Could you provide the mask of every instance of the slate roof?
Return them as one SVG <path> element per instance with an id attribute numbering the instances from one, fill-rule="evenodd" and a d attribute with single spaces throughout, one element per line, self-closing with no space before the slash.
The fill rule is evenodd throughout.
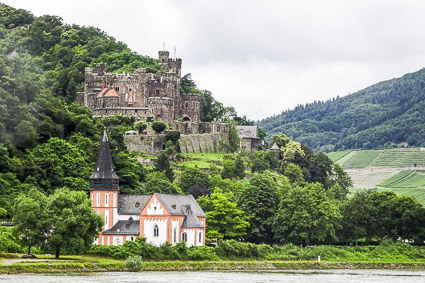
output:
<path id="1" fill-rule="evenodd" d="M 113 163 L 108 140 L 107 133 L 105 128 L 98 156 L 93 174 L 90 177 L 90 189 L 105 190 L 118 190 L 118 182 L 119 178 L 115 172 L 113 168 Z"/>
<path id="2" fill-rule="evenodd" d="M 152 195 L 123 195 L 121 193 L 118 197 L 118 212 L 119 214 L 130 215 L 139 215 L 148 202 Z"/>
<path id="3" fill-rule="evenodd" d="M 188 204 L 195 215 L 201 217 L 206 217 L 206 216 L 202 209 L 198 204 L 192 195 L 178 195 L 164 194 L 156 193 L 156 195 L 169 213 L 172 215 L 180 215 L 182 216 L 188 213 L 184 210 Z"/>
<path id="4" fill-rule="evenodd" d="M 187 205 L 181 209 L 183 210 L 183 213 L 185 213 L 185 217 L 184 219 L 181 227 L 184 228 L 203 228 L 204 226 L 199 220 L 191 208 L 191 205 Z"/>
<path id="5" fill-rule="evenodd" d="M 271 150 L 280 150 L 276 143 L 274 143 L 270 149 Z"/>
<path id="6" fill-rule="evenodd" d="M 102 234 L 111 235 L 139 235 L 140 231 L 140 221 L 138 220 L 120 220 L 110 229 L 106 230 L 102 232 Z"/>
<path id="7" fill-rule="evenodd" d="M 241 139 L 242 138 L 259 138 L 258 133 L 258 126 L 236 126 L 236 128 Z"/>

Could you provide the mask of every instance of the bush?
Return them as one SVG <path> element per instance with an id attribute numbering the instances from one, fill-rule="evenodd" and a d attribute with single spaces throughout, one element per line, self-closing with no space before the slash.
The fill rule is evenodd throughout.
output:
<path id="1" fill-rule="evenodd" d="M 154 131 L 158 133 L 160 133 L 165 130 L 167 126 L 164 122 L 160 121 L 156 121 L 152 122 L 151 126 Z"/>
<path id="2" fill-rule="evenodd" d="M 166 141 L 171 141 L 175 146 L 177 142 L 180 138 L 180 132 L 178 131 L 167 131 L 166 134 Z"/>
<path id="3" fill-rule="evenodd" d="M 214 252 L 214 248 L 205 246 L 194 246 L 196 247 L 191 247 L 187 249 L 187 258 L 188 260 L 201 261 L 205 260 L 208 261 L 215 261 L 219 260 L 219 258 Z"/>
<path id="4" fill-rule="evenodd" d="M 142 257 L 137 255 L 133 256 L 128 257 L 125 261 L 124 264 L 126 268 L 132 271 L 137 271 L 141 269 L 143 265 L 142 262 Z"/>
<path id="5" fill-rule="evenodd" d="M 21 252 L 22 250 L 21 246 L 19 245 L 18 241 L 12 233 L 11 230 L 4 227 L 0 226 L 0 252 Z"/>
<path id="6" fill-rule="evenodd" d="M 136 130 L 140 133 L 144 131 L 144 129 L 145 131 L 147 127 L 147 123 L 142 121 L 139 121 L 135 123 L 134 126 L 135 130 Z"/>

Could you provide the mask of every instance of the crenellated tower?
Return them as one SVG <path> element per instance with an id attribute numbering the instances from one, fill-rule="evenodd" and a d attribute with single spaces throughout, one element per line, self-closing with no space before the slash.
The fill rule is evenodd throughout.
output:
<path id="1" fill-rule="evenodd" d="M 106 130 L 105 127 L 98 156 L 93 174 L 90 177 L 90 193 L 93 210 L 99 215 L 103 217 L 105 224 L 102 230 L 106 230 L 112 227 L 118 220 L 118 196 L 119 178 L 116 173 L 115 173 Z"/>

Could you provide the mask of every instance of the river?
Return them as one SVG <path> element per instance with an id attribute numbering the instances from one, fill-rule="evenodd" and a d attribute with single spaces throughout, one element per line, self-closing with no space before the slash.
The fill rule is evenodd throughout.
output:
<path id="1" fill-rule="evenodd" d="M 319 283 L 323 282 L 330 283 L 361 283 L 365 282 L 384 283 L 420 283 L 425 282 L 425 271 L 389 270 L 304 270 L 302 271 L 252 271 L 248 272 L 242 271 L 238 272 L 232 271 L 227 272 L 223 271 L 211 272 L 212 271 L 186 272 L 113 272 L 82 274 L 69 274 L 65 275 L 47 274 L 24 274 L 0 275 L 0 282 L 10 282 L 17 283 L 21 282 L 32 283 L 40 282 L 47 283 L 53 283 L 70 282 L 75 283 L 82 282 L 86 283 L 95 282 L 118 282 L 122 283 L 139 282 L 166 282 L 168 283 L 181 282 L 224 283 L 229 282 L 233 283 L 266 282 L 305 283 L 309 282 Z"/>

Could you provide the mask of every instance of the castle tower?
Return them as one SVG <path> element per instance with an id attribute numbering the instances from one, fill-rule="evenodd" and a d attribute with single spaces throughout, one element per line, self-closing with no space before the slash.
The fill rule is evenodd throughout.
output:
<path id="1" fill-rule="evenodd" d="M 90 195 L 92 202 L 92 208 L 97 214 L 102 216 L 105 222 L 103 230 L 110 229 L 118 220 L 118 193 L 119 179 L 114 170 L 107 134 L 105 128 L 97 160 L 94 171 L 90 178 Z"/>

